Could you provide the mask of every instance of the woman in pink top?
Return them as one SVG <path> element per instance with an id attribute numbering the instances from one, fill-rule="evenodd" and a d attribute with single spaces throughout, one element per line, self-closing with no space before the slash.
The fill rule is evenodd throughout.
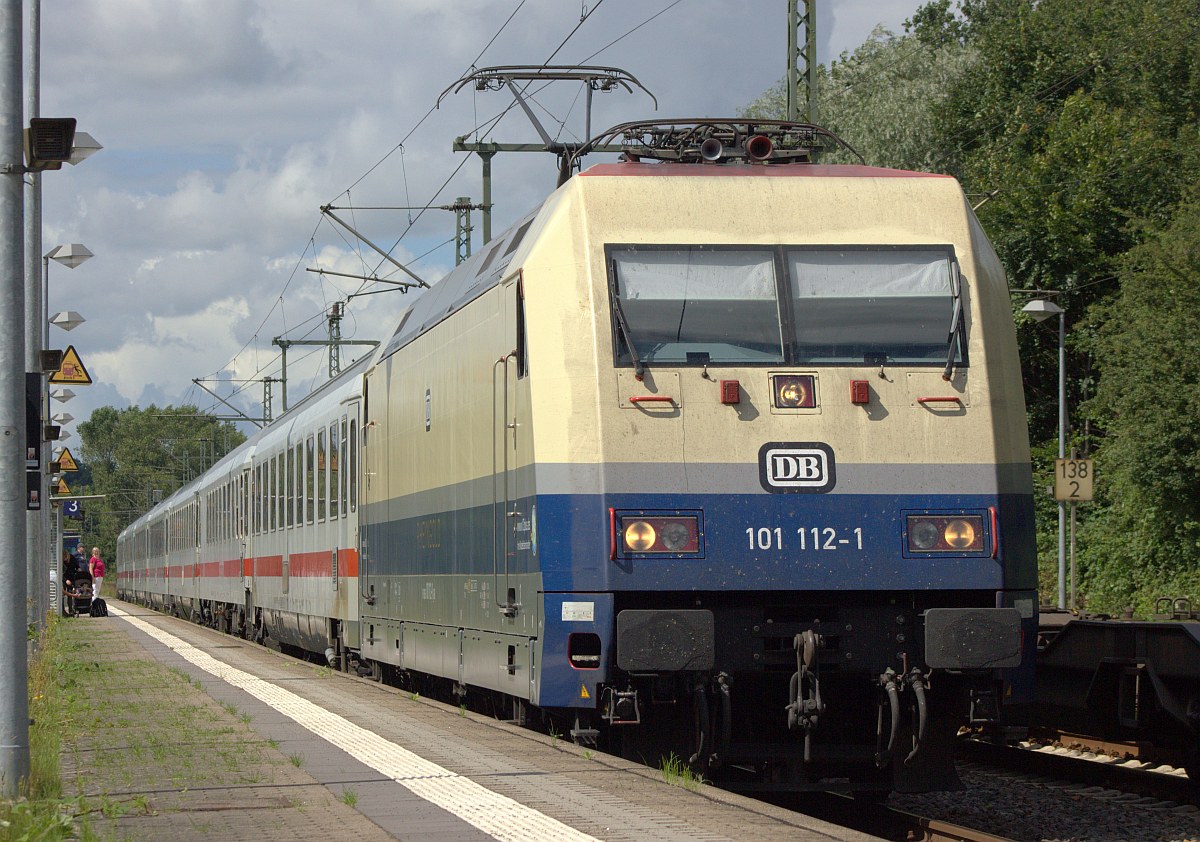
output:
<path id="1" fill-rule="evenodd" d="M 105 570 L 105 564 L 102 558 L 98 547 L 92 547 L 92 555 L 88 563 L 88 568 L 93 581 L 92 598 L 93 601 L 100 596 L 100 591 Z"/>

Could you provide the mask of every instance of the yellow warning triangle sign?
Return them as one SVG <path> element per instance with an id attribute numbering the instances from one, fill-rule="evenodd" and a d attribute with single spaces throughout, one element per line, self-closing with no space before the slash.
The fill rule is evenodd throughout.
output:
<path id="1" fill-rule="evenodd" d="M 79 470 L 77 463 L 68 449 L 64 448 L 58 460 L 62 472 L 75 472 Z"/>
<path id="2" fill-rule="evenodd" d="M 580 699 L 590 699 L 591 697 L 587 689 L 586 684 L 581 684 Z"/>
<path id="3" fill-rule="evenodd" d="M 60 479 L 54 491 L 59 495 L 68 495 L 71 493 L 69 488 L 64 479 L 60 478 Z"/>
<path id="4" fill-rule="evenodd" d="M 49 377 L 49 383 L 60 384 L 91 385 L 92 380 L 74 347 L 69 345 L 64 353 L 61 367 Z"/>

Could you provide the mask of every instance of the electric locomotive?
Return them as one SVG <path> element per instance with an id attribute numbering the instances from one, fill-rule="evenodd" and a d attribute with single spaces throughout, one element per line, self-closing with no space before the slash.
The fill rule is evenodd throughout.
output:
<path id="1" fill-rule="evenodd" d="M 619 163 L 596 165 L 567 180 L 539 207 L 420 297 L 362 371 L 358 477 L 356 605 L 318 599 L 299 606 L 250 563 L 240 611 L 259 616 L 258 592 L 272 596 L 261 634 L 316 645 L 276 626 L 280 617 L 303 617 L 326 634 L 330 660 L 366 673 L 440 677 L 463 694 L 497 698 L 520 719 L 533 710 L 576 739 L 646 760 L 674 754 L 725 785 L 747 789 L 931 789 L 955 785 L 951 742 L 960 724 L 995 722 L 1002 706 L 1029 699 L 1037 618 L 1032 486 L 1019 363 L 1004 271 L 954 178 L 812 160 L 836 139 L 817 127 L 772 121 L 704 120 L 627 124 L 610 131 L 628 150 Z M 311 525 L 282 519 L 282 560 Z M 250 455 L 249 507 L 264 505 Z M 301 507 L 314 486 L 306 478 L 291 505 Z"/>

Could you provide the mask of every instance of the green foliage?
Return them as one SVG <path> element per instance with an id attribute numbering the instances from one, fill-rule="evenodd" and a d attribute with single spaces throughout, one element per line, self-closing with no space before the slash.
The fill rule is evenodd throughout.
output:
<path id="1" fill-rule="evenodd" d="M 1094 605 L 1110 610 L 1128 603 L 1146 611 L 1155 596 L 1200 596 L 1196 571 L 1200 564 L 1200 372 L 1196 367 L 1200 341 L 1200 193 L 1181 205 L 1171 222 L 1147 233 L 1143 242 L 1126 255 L 1119 270 L 1120 292 L 1091 314 L 1097 328 L 1095 351 L 1105 362 L 1095 398 L 1084 407 L 1086 414 L 1105 424 L 1106 438 L 1098 459 L 1098 473 L 1104 477 L 1102 507 L 1091 520 L 1085 548 L 1089 590 Z"/>
<path id="2" fill-rule="evenodd" d="M 74 486 L 75 493 L 104 494 L 106 498 L 85 502 L 84 542 L 87 547 L 99 546 L 104 556 L 110 560 L 115 557 L 116 538 L 124 527 L 150 508 L 155 500 L 165 498 L 211 465 L 222 455 L 246 439 L 232 424 L 201 415 L 195 406 L 163 407 L 151 406 L 144 409 L 104 407 L 95 410 L 89 420 L 79 425 L 81 444 L 75 457 L 90 473 L 90 484 Z"/>

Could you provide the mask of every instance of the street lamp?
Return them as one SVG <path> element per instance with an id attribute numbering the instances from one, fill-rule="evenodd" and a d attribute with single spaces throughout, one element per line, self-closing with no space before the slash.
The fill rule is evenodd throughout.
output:
<path id="1" fill-rule="evenodd" d="M 1065 377 L 1065 310 L 1051 301 L 1036 298 L 1028 303 L 1021 309 L 1036 321 L 1042 322 L 1056 315 L 1059 320 L 1058 355 L 1058 456 L 1060 460 L 1065 458 L 1066 414 Z M 1065 501 L 1058 500 L 1058 585 L 1057 604 L 1059 609 L 1066 609 L 1065 508 Z"/>

